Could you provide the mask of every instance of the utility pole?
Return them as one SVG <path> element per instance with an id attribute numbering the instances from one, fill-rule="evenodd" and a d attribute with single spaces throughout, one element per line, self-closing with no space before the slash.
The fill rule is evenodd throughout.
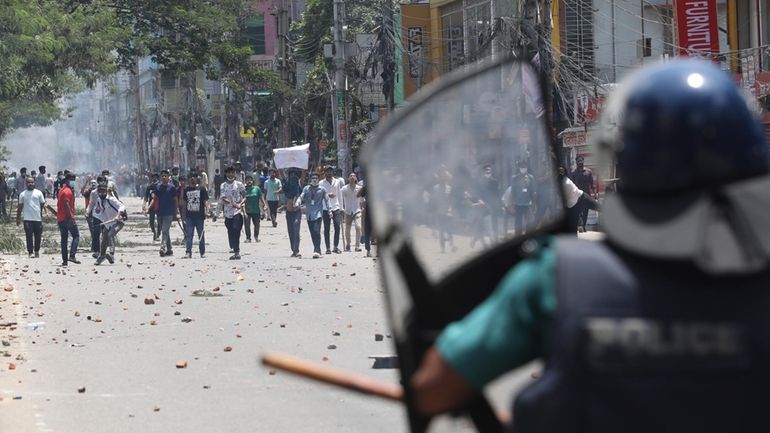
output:
<path id="1" fill-rule="evenodd" d="M 287 0 L 278 0 L 279 5 L 278 16 L 278 65 L 281 79 L 287 83 L 292 83 L 291 70 L 288 58 L 287 39 L 289 31 L 289 13 L 287 5 Z M 279 147 L 287 147 L 290 143 L 289 124 L 290 110 L 290 106 L 285 99 L 281 101 L 279 135 L 280 133 Z"/>
<path id="2" fill-rule="evenodd" d="M 131 73 L 130 78 L 130 90 L 133 100 L 135 129 L 134 138 L 135 147 L 140 169 L 140 170 L 148 169 L 147 162 L 149 159 L 149 155 L 145 155 L 144 141 L 145 142 L 141 110 L 140 83 L 139 84 L 140 64 L 140 59 L 136 57 L 134 69 Z"/>
<path id="3" fill-rule="evenodd" d="M 383 55 L 382 64 L 384 74 L 383 78 L 388 82 L 385 83 L 387 91 L 385 95 L 386 101 L 388 105 L 388 111 L 392 112 L 395 107 L 394 93 L 396 67 L 395 69 L 394 48 L 390 43 L 390 35 L 394 33 L 393 28 L 393 11 L 392 0 L 383 0 L 382 7 L 382 31 L 384 35 L 385 47 Z"/>
<path id="4" fill-rule="evenodd" d="M 333 6 L 334 22 L 334 44 L 335 90 L 334 94 L 333 105 L 335 124 L 335 134 L 338 152 L 337 159 L 338 168 L 341 168 L 344 176 L 351 172 L 352 164 L 349 146 L 349 130 L 347 116 L 347 97 L 346 80 L 344 68 L 345 64 L 345 42 L 344 38 L 345 18 L 345 5 L 344 0 L 334 0 Z"/>

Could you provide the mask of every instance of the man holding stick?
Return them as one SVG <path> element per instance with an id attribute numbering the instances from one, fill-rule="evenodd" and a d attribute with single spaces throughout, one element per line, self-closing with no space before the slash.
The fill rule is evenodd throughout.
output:
<path id="1" fill-rule="evenodd" d="M 100 265 L 105 259 L 111 263 L 114 263 L 115 244 L 115 238 L 117 234 L 124 226 L 124 222 L 127 218 L 126 208 L 119 200 L 109 193 L 107 184 L 99 184 L 97 188 L 98 197 L 93 208 L 93 217 L 100 222 L 99 224 L 101 237 L 100 244 L 100 253 L 94 265 Z M 107 250 L 109 246 L 110 251 Z"/>

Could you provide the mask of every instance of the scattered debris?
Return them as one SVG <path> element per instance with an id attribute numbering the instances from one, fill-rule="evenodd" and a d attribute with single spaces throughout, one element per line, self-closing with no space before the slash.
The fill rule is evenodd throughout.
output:
<path id="1" fill-rule="evenodd" d="M 176 368 L 179 369 L 183 369 L 187 368 L 188 364 L 186 360 L 180 360 L 176 362 Z"/>
<path id="2" fill-rule="evenodd" d="M 80 393 L 85 393 L 86 391 L 86 387 L 81 387 L 79 388 L 78 388 L 77 392 Z"/>
<path id="3" fill-rule="evenodd" d="M 206 289 L 199 289 L 192 292 L 192 296 L 197 297 L 219 297 L 224 296 L 220 293 L 215 293 L 213 292 L 219 290 L 219 288 L 215 288 L 214 291 L 205 290 Z"/>
<path id="4" fill-rule="evenodd" d="M 224 348 L 224 352 L 230 352 L 232 351 L 232 347 L 230 346 L 225 346 Z"/>
<path id="5" fill-rule="evenodd" d="M 151 305 L 155 304 L 155 299 L 152 297 L 146 297 L 144 300 L 144 304 L 147 305 Z"/>
<path id="6" fill-rule="evenodd" d="M 383 341 L 384 337 L 384 335 L 377 333 L 375 333 L 375 341 Z"/>
<path id="7" fill-rule="evenodd" d="M 332 345 L 327 346 L 327 349 L 332 350 L 338 349 L 337 348 L 337 346 L 332 344 Z"/>

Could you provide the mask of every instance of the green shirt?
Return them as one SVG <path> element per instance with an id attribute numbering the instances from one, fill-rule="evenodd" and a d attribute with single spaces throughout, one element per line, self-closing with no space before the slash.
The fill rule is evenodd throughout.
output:
<path id="1" fill-rule="evenodd" d="M 247 214 L 260 214 L 260 198 L 262 194 L 261 190 L 256 184 L 251 187 L 247 187 L 245 190 L 246 202 L 245 202 Z"/>
<path id="2" fill-rule="evenodd" d="M 505 373 L 545 354 L 546 332 L 556 309 L 555 279 L 556 261 L 555 250 L 547 238 L 540 249 L 529 258 L 519 263 L 505 276 L 493 294 L 461 321 L 449 325 L 438 339 L 436 346 L 444 360 L 471 385 L 480 390 L 488 383 Z"/>

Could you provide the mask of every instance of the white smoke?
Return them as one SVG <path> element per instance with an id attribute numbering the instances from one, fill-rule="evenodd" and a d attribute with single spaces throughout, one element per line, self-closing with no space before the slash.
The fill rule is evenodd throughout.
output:
<path id="1" fill-rule="evenodd" d="M 18 129 L 1 140 L 11 154 L 7 163 L 8 170 L 18 172 L 21 167 L 26 167 L 28 173 L 33 170 L 37 172 L 40 165 L 46 166 L 48 172 L 55 176 L 56 172 L 60 170 L 69 169 L 75 172 L 94 172 L 101 169 L 97 166 L 100 159 L 96 157 L 95 148 L 88 136 L 78 133 L 70 122 L 64 121 L 59 121 L 50 126 L 42 127 L 33 127 Z"/>

